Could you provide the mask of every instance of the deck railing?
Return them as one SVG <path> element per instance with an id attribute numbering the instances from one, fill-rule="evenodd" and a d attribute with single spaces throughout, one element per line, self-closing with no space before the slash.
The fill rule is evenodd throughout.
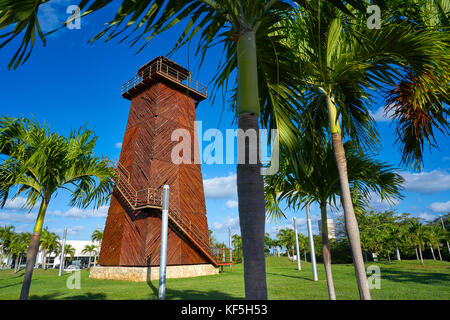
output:
<path id="1" fill-rule="evenodd" d="M 155 74 L 159 74 L 165 76 L 173 81 L 183 85 L 188 88 L 197 92 L 207 97 L 207 87 L 199 82 L 195 80 L 191 77 L 190 73 L 183 72 L 174 68 L 168 64 L 165 60 L 161 59 L 154 60 L 154 62 L 138 72 L 139 73 L 123 84 L 121 88 L 121 93 L 122 95 L 127 92 L 144 82 L 145 79 L 150 78 Z"/>
<path id="2" fill-rule="evenodd" d="M 125 199 L 135 211 L 148 207 L 153 207 L 162 208 L 162 188 L 148 188 L 137 190 L 130 184 L 130 175 L 127 169 L 118 162 L 116 165 L 116 174 L 117 172 L 116 186 Z M 209 239 L 205 239 L 204 235 L 200 232 L 198 227 L 192 221 L 189 217 L 181 213 L 178 208 L 169 205 L 169 216 L 184 232 L 189 234 L 193 240 L 207 252 L 215 260 L 217 265 L 226 264 L 230 264 L 232 255 L 230 248 L 217 248 L 211 245 Z"/>

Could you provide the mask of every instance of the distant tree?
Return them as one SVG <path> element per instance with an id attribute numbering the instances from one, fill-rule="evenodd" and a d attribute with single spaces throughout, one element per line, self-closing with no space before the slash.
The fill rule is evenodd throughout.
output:
<path id="1" fill-rule="evenodd" d="M 89 254 L 88 267 L 89 269 L 91 265 L 91 257 L 93 253 L 95 258 L 96 254 L 97 254 L 97 246 L 94 244 L 90 244 L 92 245 L 85 245 L 85 246 L 81 252 L 81 253 L 85 254 L 87 253 Z"/>
<path id="2" fill-rule="evenodd" d="M 0 226 L 0 268 L 3 269 L 4 265 L 3 259 L 6 252 L 6 257 L 8 257 L 8 248 L 10 244 L 14 234 L 14 226 L 10 225 L 8 226 L 6 225 L 3 227 Z"/>
<path id="3" fill-rule="evenodd" d="M 25 118 L 12 118 L 4 116 L 0 118 L 0 152 L 3 160 L 0 164 L 0 206 L 4 206 L 8 198 L 14 198 L 22 194 L 26 194 L 26 200 L 25 207 L 31 210 L 39 204 L 39 209 L 29 246 L 27 256 L 27 265 L 20 295 L 20 300 L 27 300 L 28 296 L 34 267 L 39 249 L 41 234 L 45 216 L 51 199 L 55 197 L 58 191 L 63 189 L 70 192 L 70 205 L 85 208 L 92 204 L 97 208 L 104 203 L 108 201 L 112 191 L 115 172 L 106 158 L 95 156 L 93 151 L 97 138 L 92 131 L 82 128 L 77 131 L 71 130 L 69 136 L 65 137 L 50 131 L 48 127 L 42 126 L 36 122 Z"/>
<path id="4" fill-rule="evenodd" d="M 216 242 L 217 242 L 213 232 L 212 230 L 208 229 L 209 234 L 209 238 L 210 244 L 213 248 L 214 247 L 216 246 Z"/>
<path id="5" fill-rule="evenodd" d="M 440 249 L 440 247 L 442 243 L 445 238 L 445 232 L 442 228 L 441 226 L 432 225 L 428 227 L 428 228 L 426 236 L 426 239 L 430 246 L 432 253 L 433 258 L 435 261 L 435 256 L 433 251 L 433 247 L 437 248 L 438 252 L 439 258 L 442 262 L 442 257 Z"/>
<path id="6" fill-rule="evenodd" d="M 426 227 L 419 222 L 418 219 L 415 219 L 410 221 L 410 226 L 409 231 L 415 244 L 417 245 L 419 252 L 419 257 L 422 265 L 424 264 L 423 257 L 422 253 L 425 247 L 426 240 L 427 238 L 427 234 Z"/>
<path id="7" fill-rule="evenodd" d="M 94 258 L 94 266 L 96 265 L 97 257 L 98 254 L 100 253 L 101 245 L 103 238 L 104 234 L 104 230 L 97 229 L 93 231 L 93 232 L 91 235 L 91 240 L 95 243 L 97 248 Z"/>
<path id="8" fill-rule="evenodd" d="M 236 262 L 237 263 L 242 262 L 242 239 L 239 235 L 235 234 L 232 237 L 232 244 L 234 248 L 235 252 L 233 256 L 235 258 Z"/>
<path id="9" fill-rule="evenodd" d="M 23 232 L 18 234 L 14 234 L 14 235 L 11 242 L 10 249 L 11 253 L 15 255 L 15 271 L 13 272 L 17 273 L 20 269 L 20 266 L 22 262 L 23 257 L 27 251 L 27 246 L 31 238 L 31 234 L 26 232 Z"/>
<path id="10" fill-rule="evenodd" d="M 70 244 L 66 244 L 64 248 L 63 261 L 68 254 L 69 256 L 69 263 L 72 262 L 73 258 L 75 254 L 75 248 L 71 245 Z"/>
<path id="11" fill-rule="evenodd" d="M 265 245 L 265 251 L 270 255 L 272 247 L 273 247 L 273 239 L 271 239 L 269 233 L 265 233 L 264 243 Z"/>
<path id="12" fill-rule="evenodd" d="M 288 228 L 286 228 L 280 230 L 277 235 L 277 239 L 280 241 L 281 245 L 285 247 L 289 259 L 291 257 L 290 252 L 291 250 L 292 252 L 292 257 L 294 254 L 295 238 L 295 234 L 293 230 Z"/>
<path id="13" fill-rule="evenodd" d="M 308 237 L 300 233 L 298 235 L 299 247 L 300 251 L 303 250 L 304 255 L 304 259 L 306 263 L 307 261 L 307 259 L 306 250 L 309 245 Z"/>
<path id="14" fill-rule="evenodd" d="M 47 255 L 52 253 L 56 251 L 58 243 L 59 236 L 57 234 L 48 231 L 47 227 L 42 230 L 42 231 L 40 239 L 40 248 L 42 252 L 42 267 L 45 271 L 46 270 L 47 262 Z"/>

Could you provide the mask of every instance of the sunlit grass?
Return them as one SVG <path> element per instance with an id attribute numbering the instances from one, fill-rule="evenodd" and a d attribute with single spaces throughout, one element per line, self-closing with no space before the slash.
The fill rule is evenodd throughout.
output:
<path id="1" fill-rule="evenodd" d="M 409 261 L 394 261 L 390 264 L 386 262 L 367 264 L 380 266 L 381 275 L 381 289 L 371 289 L 372 299 L 415 299 L 419 300 L 438 299 L 450 299 L 450 263 L 446 262 L 426 260 L 424 267 L 416 260 Z M 38 269 L 34 271 L 30 294 L 30 299 L 156 299 L 158 291 L 158 281 L 136 283 L 138 282 L 89 279 L 89 270 L 81 270 L 80 289 L 68 289 L 66 283 L 70 274 L 64 273 L 62 277 L 58 277 L 58 271 L 53 269 L 45 271 Z M 311 263 L 302 262 L 302 271 L 297 271 L 297 264 L 290 261 L 284 257 L 269 257 L 266 264 L 268 291 L 269 299 L 309 300 L 322 299 L 328 299 L 327 287 L 322 263 L 318 265 L 319 282 L 312 281 Z M 239 264 L 234 266 L 233 273 L 225 266 L 225 272 L 217 275 L 192 278 L 176 279 L 167 279 L 166 299 L 244 299 L 243 267 Z M 337 299 L 359 299 L 353 267 L 349 264 L 337 264 L 332 266 L 334 277 Z M 0 275 L 0 299 L 18 299 L 23 279 L 23 270 L 15 274 L 12 270 L 1 270 Z"/>

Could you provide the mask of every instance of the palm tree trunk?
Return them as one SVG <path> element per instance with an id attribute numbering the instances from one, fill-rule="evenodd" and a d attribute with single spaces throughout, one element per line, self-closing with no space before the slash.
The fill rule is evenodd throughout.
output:
<path id="1" fill-rule="evenodd" d="M 327 95 L 327 102 L 333 148 L 339 176 L 341 193 L 341 200 L 344 211 L 344 218 L 346 230 L 352 252 L 352 255 L 355 271 L 360 297 L 363 300 L 369 300 L 371 299 L 361 247 L 359 228 L 354 211 L 348 179 L 346 158 L 345 151 L 342 140 L 341 132 L 337 116 L 337 110 L 330 95 Z"/>
<path id="2" fill-rule="evenodd" d="M 47 250 L 44 250 L 43 253 L 43 269 L 46 270 L 47 265 L 46 260 Z"/>
<path id="3" fill-rule="evenodd" d="M 332 272 L 331 265 L 331 255 L 329 243 L 328 232 L 327 218 L 326 203 L 321 203 L 320 206 L 321 212 L 322 234 L 322 245 L 323 261 L 325 269 L 329 298 L 331 300 L 336 300 L 336 297 Z"/>
<path id="4" fill-rule="evenodd" d="M 18 254 L 15 260 L 14 267 L 14 273 L 17 273 L 17 268 L 19 259 L 19 255 Z"/>
<path id="5" fill-rule="evenodd" d="M 438 243 L 437 248 L 440 260 L 441 262 L 443 260 L 442 257 L 439 246 L 439 245 Z"/>
<path id="6" fill-rule="evenodd" d="M 433 248 L 431 244 L 430 245 L 430 249 L 432 254 L 433 260 L 436 260 Z"/>
<path id="7" fill-rule="evenodd" d="M 41 233 L 44 219 L 46 211 L 48 204 L 48 200 L 44 199 L 43 198 L 40 208 L 31 239 L 27 254 L 26 267 L 23 283 L 20 295 L 20 300 L 27 300 L 28 298 L 32 277 L 33 269 L 36 261 L 36 257 L 39 250 L 40 238 Z"/>
<path id="8" fill-rule="evenodd" d="M 396 244 L 396 250 L 397 260 L 400 261 L 401 259 L 400 252 L 398 247 Z"/>
<path id="9" fill-rule="evenodd" d="M 421 260 L 419 258 L 417 246 L 415 246 L 416 259 L 419 260 Z"/>
<path id="10" fill-rule="evenodd" d="M 0 247 L 0 269 L 3 269 L 3 243 Z"/>
<path id="11" fill-rule="evenodd" d="M 419 249 L 419 253 L 420 259 L 422 266 L 424 264 L 423 259 L 421 246 L 419 244 L 419 248 L 417 249 Z"/>
<path id="12" fill-rule="evenodd" d="M 238 158 L 237 169 L 237 185 L 239 214 L 243 248 L 245 293 L 246 299 L 257 300 L 267 300 L 267 291 L 264 247 L 265 225 L 265 213 L 264 182 L 261 173 L 262 166 L 259 157 L 259 130 L 258 119 L 260 110 L 259 100 L 256 47 L 255 34 L 252 30 L 240 35 L 237 45 L 238 67 L 238 128 L 238 141 L 237 154 Z M 250 139 L 245 139 L 247 134 Z"/>

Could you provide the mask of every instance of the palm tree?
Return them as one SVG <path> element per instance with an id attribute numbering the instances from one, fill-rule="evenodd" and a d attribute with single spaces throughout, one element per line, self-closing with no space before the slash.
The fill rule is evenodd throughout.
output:
<path id="1" fill-rule="evenodd" d="M 55 251 L 58 243 L 59 236 L 56 234 L 47 230 L 47 228 L 43 228 L 41 236 L 40 239 L 40 247 L 42 251 L 43 258 L 42 263 L 42 267 L 45 271 L 46 270 L 47 262 L 46 263 L 47 255 Z"/>
<path id="2" fill-rule="evenodd" d="M 27 299 L 30 287 L 33 270 L 39 248 L 41 232 L 46 212 L 51 199 L 62 188 L 71 192 L 71 206 L 86 207 L 93 203 L 96 208 L 108 200 L 112 190 L 114 171 L 106 159 L 94 156 L 93 151 L 97 137 L 93 136 L 93 132 L 86 129 L 72 130 L 67 138 L 55 133 L 51 133 L 48 128 L 42 127 L 36 122 L 22 118 L 18 119 L 3 117 L 0 121 L 0 154 L 7 157 L 0 165 L 0 197 L 3 207 L 9 196 L 13 198 L 21 194 L 27 194 L 25 207 L 32 209 L 40 201 L 40 206 L 29 247 L 27 255 L 27 265 L 21 292 L 20 299 Z"/>
<path id="3" fill-rule="evenodd" d="M 427 241 L 429 242 L 432 253 L 434 260 L 435 260 L 433 249 L 434 245 L 437 248 L 439 257 L 442 262 L 442 256 L 440 250 L 441 243 L 444 237 L 444 232 L 440 226 L 430 226 L 428 230 L 427 237 Z"/>
<path id="4" fill-rule="evenodd" d="M 89 269 L 91 265 L 91 256 L 93 252 L 95 257 L 97 253 L 97 246 L 94 244 L 90 245 L 85 245 L 84 249 L 80 252 L 84 254 L 87 253 L 89 254 L 88 267 Z"/>
<path id="5" fill-rule="evenodd" d="M 31 238 L 31 234 L 29 233 L 23 232 L 19 234 L 14 234 L 10 245 L 10 252 L 15 255 L 15 274 L 19 271 L 23 256 L 26 252 L 27 250 L 28 244 Z"/>
<path id="6" fill-rule="evenodd" d="M 244 138 L 244 146 L 238 149 L 237 182 L 241 234 L 243 243 L 245 290 L 247 299 L 267 299 L 264 250 L 264 231 L 265 223 L 264 200 L 264 187 L 259 156 L 253 161 L 253 156 L 247 156 L 252 149 L 254 155 L 259 155 L 259 128 L 258 121 L 261 113 L 262 123 L 272 128 L 280 128 L 280 140 L 286 142 L 294 136 L 294 131 L 288 124 L 289 114 L 280 110 L 275 117 L 273 110 L 277 108 L 284 109 L 274 93 L 270 83 L 282 83 L 286 74 L 278 59 L 273 59 L 273 52 L 282 55 L 282 47 L 278 46 L 279 37 L 272 34 L 279 28 L 277 24 L 292 7 L 292 1 L 276 0 L 215 0 L 168 1 L 162 0 L 149 0 L 145 1 L 123 1 L 117 15 L 108 23 L 103 31 L 91 40 L 93 42 L 103 37 L 109 40 L 121 36 L 127 31 L 132 31 L 122 39 L 130 39 L 131 35 L 138 33 L 131 41 L 133 46 L 143 38 L 147 40 L 146 44 L 155 36 L 162 33 L 181 22 L 188 23 L 175 45 L 174 51 L 192 40 L 196 34 L 200 36 L 196 53 L 203 57 L 211 46 L 221 42 L 224 47 L 224 62 L 219 68 L 214 81 L 216 86 L 227 86 L 233 70 L 238 69 L 234 108 L 238 119 L 238 138 Z M 11 0 L 0 1 L 0 30 L 8 27 L 14 30 L 0 36 L 9 36 L 0 47 L 24 33 L 21 45 L 8 66 L 15 68 L 26 60 L 31 52 L 36 34 L 45 42 L 45 37 L 40 31 L 37 15 L 39 6 L 43 1 L 23 0 L 20 5 Z M 110 4 L 111 1 L 95 0 L 80 2 L 81 11 L 86 9 L 83 15 L 96 11 Z M 363 10 L 365 9 L 358 0 L 329 0 L 343 11 L 350 13 L 344 3 L 348 3 Z M 253 136 L 252 147 L 245 138 L 246 134 Z M 305 1 L 293 1 L 301 4 Z"/>
<path id="7" fill-rule="evenodd" d="M 299 246 L 299 250 L 302 250 L 303 248 L 304 255 L 304 259 L 306 263 L 307 261 L 306 249 L 309 244 L 308 237 L 300 233 L 298 234 Z M 300 258 L 300 254 L 299 252 L 299 256 Z"/>
<path id="8" fill-rule="evenodd" d="M 288 258 L 290 258 L 290 252 L 288 251 L 292 250 L 292 254 L 293 253 L 295 242 L 295 236 L 294 231 L 288 228 L 284 228 L 286 229 L 281 229 L 277 235 L 277 237 L 282 245 L 285 247 L 287 252 Z"/>
<path id="9" fill-rule="evenodd" d="M 5 225 L 4 227 L 0 227 L 0 245 L 1 243 L 0 250 L 0 268 L 3 269 L 3 261 L 4 255 L 6 252 L 14 234 L 14 226 L 10 225 L 10 226 Z"/>
<path id="10" fill-rule="evenodd" d="M 331 268 L 331 254 L 328 235 L 327 212 L 327 204 L 336 204 L 336 196 L 340 195 L 339 175 L 336 171 L 333 148 L 330 141 L 321 142 L 314 138 L 305 136 L 298 140 L 297 154 L 285 156 L 282 152 L 282 164 L 278 174 L 266 177 L 266 195 L 267 211 L 269 215 L 283 215 L 283 211 L 277 208 L 281 200 L 286 199 L 289 208 L 296 209 L 314 202 L 319 204 L 321 212 L 322 230 L 322 252 L 330 300 L 336 299 Z M 400 189 L 403 179 L 386 163 L 373 159 L 374 154 L 367 152 L 363 155 L 350 140 L 344 144 L 348 166 L 348 176 L 356 208 L 362 208 L 372 194 L 379 194 L 383 199 L 390 200 L 401 198 Z"/>
<path id="11" fill-rule="evenodd" d="M 271 253 L 271 250 L 273 245 L 273 241 L 270 237 L 269 233 L 265 233 L 264 241 L 265 247 L 267 250 L 270 256 Z"/>
<path id="12" fill-rule="evenodd" d="M 242 254 L 242 240 L 240 236 L 236 234 L 235 233 L 232 237 L 232 245 L 234 246 L 234 250 L 236 251 L 235 257 L 236 261 L 237 264 L 239 262 Z"/>
<path id="13" fill-rule="evenodd" d="M 416 219 L 414 219 L 410 221 L 410 228 L 409 230 L 413 239 L 414 239 L 415 245 L 417 246 L 419 253 L 419 257 L 422 265 L 424 264 L 423 260 L 422 251 L 424 250 L 427 236 L 426 228 Z"/>
<path id="14" fill-rule="evenodd" d="M 285 58 L 292 60 L 290 71 L 293 89 L 297 92 L 296 99 L 304 102 L 302 123 L 297 127 L 302 128 L 306 122 L 318 125 L 314 134 L 321 136 L 330 133 L 340 182 L 342 205 L 344 209 L 345 224 L 352 252 L 356 275 L 361 299 L 371 299 L 361 249 L 359 231 L 352 200 L 343 137 L 347 137 L 357 143 L 360 148 L 376 148 L 378 138 L 369 109 L 374 96 L 373 92 L 395 84 L 396 80 L 402 76 L 399 70 L 411 70 L 414 74 L 431 73 L 448 75 L 448 45 L 445 41 L 445 36 L 439 31 L 412 27 L 410 23 L 391 18 L 392 13 L 388 10 L 383 18 L 384 23 L 381 29 L 368 29 L 364 18 L 355 11 L 353 18 L 346 16 L 326 1 L 308 1 L 286 22 L 288 39 L 286 41 L 291 48 L 293 57 Z M 446 87 L 433 78 L 421 77 L 424 84 L 445 96 Z M 433 107 L 438 108 L 435 113 L 437 117 L 446 112 L 441 100 L 435 98 Z M 429 121 L 430 126 L 448 126 L 448 124 Z M 327 127 L 322 126 L 325 120 L 329 123 Z M 413 143 L 402 139 L 401 143 Z"/>
<path id="15" fill-rule="evenodd" d="M 68 255 L 70 256 L 69 260 L 69 264 L 71 262 L 75 254 L 75 249 L 72 245 L 68 244 L 66 244 L 64 249 L 63 260 L 64 262 L 66 255 Z"/>
<path id="16" fill-rule="evenodd" d="M 101 244 L 103 238 L 104 232 L 103 230 L 97 229 L 98 230 L 94 230 L 94 231 L 91 235 L 91 240 L 95 243 L 97 247 L 97 251 L 94 257 L 94 267 L 96 264 L 97 258 L 97 254 L 100 252 Z"/>

